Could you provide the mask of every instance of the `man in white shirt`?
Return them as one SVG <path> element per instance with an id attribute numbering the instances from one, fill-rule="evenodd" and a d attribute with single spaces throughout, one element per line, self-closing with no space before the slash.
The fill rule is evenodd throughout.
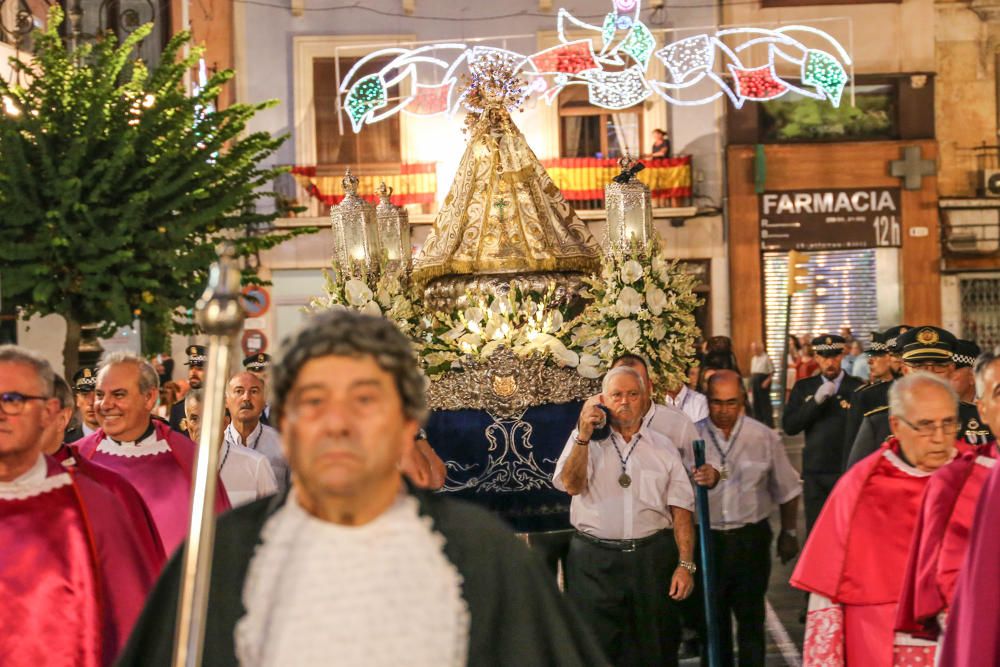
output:
<path id="1" fill-rule="evenodd" d="M 763 345 L 755 340 L 751 345 L 751 372 L 750 376 L 751 400 L 754 418 L 770 427 L 774 426 L 773 408 L 770 396 L 773 377 L 775 370 L 774 366 Z"/>
<path id="2" fill-rule="evenodd" d="M 699 392 L 692 390 L 685 384 L 681 384 L 677 389 L 668 389 L 665 393 L 664 402 L 667 406 L 674 407 L 682 411 L 695 423 L 708 416 L 708 408 L 706 396 Z"/>
<path id="3" fill-rule="evenodd" d="M 768 518 L 779 505 L 782 529 L 778 539 L 778 554 L 783 563 L 791 560 L 798 552 L 796 527 L 797 506 L 802 487 L 798 472 L 792 467 L 778 433 L 743 414 L 745 391 L 740 376 L 731 370 L 718 370 L 708 381 L 709 418 L 698 423 L 697 428 L 705 442 L 706 461 L 721 470 L 722 480 L 709 494 L 716 571 L 718 618 L 721 640 L 721 663 L 733 665 L 732 615 L 736 618 L 740 667 L 764 666 L 766 653 L 765 600 L 771 565 L 770 547 L 773 534 Z"/>
<path id="4" fill-rule="evenodd" d="M 226 406 L 233 420 L 225 431 L 223 446 L 244 447 L 263 454 L 270 463 L 280 493 L 287 488 L 289 481 L 289 471 L 288 464 L 282 450 L 279 434 L 275 429 L 262 423 L 260 419 L 265 403 L 265 388 L 263 380 L 258 376 L 247 371 L 235 374 L 228 384 L 226 394 Z"/>
<path id="5" fill-rule="evenodd" d="M 603 380 L 601 404 L 589 400 L 557 463 L 553 477 L 554 486 L 571 494 L 570 520 L 576 531 L 571 542 L 565 578 L 567 593 L 590 624 L 606 654 L 616 666 L 676 665 L 680 631 L 677 603 L 689 596 L 693 588 L 693 489 L 673 442 L 644 424 L 646 388 L 642 377 L 634 368 L 620 367 L 610 370 Z M 611 424 L 610 434 L 602 440 L 590 441 L 596 426 L 607 419 Z"/>
<path id="6" fill-rule="evenodd" d="M 233 444 L 226 439 L 222 444 L 219 467 L 220 475 L 224 483 L 232 507 L 237 507 L 277 492 L 277 483 L 269 461 L 264 455 L 251 449 Z M 191 390 L 184 399 L 185 413 L 184 427 L 193 441 L 198 442 L 201 432 L 203 396 L 202 390 Z"/>

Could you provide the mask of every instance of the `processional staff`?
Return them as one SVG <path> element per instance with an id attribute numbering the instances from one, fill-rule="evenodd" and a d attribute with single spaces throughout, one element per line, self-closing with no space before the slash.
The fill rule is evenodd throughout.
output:
<path id="1" fill-rule="evenodd" d="M 701 567 L 706 627 L 707 660 L 709 667 L 720 667 L 720 635 L 716 605 L 713 556 L 708 488 L 696 484 L 696 507 L 699 518 L 699 543 L 702 559 Z M 695 440 L 693 444 L 695 464 L 696 468 L 701 468 L 705 463 L 705 444 L 703 440 Z"/>
<path id="2" fill-rule="evenodd" d="M 227 243 L 223 248 L 218 262 L 212 265 L 206 290 L 196 305 L 196 321 L 209 337 L 202 427 L 197 450 L 188 537 L 184 550 L 179 603 L 174 648 L 173 667 L 200 667 L 201 664 L 215 533 L 215 517 L 214 510 L 218 476 L 218 462 L 225 408 L 225 389 L 232 358 L 234 340 L 244 322 L 244 313 L 240 301 L 240 273 L 232 246 Z"/>

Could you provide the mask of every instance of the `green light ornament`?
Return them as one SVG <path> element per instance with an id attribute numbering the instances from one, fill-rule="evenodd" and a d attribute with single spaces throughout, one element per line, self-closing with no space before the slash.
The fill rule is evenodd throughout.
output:
<path id="1" fill-rule="evenodd" d="M 388 95 L 383 81 L 378 74 L 372 74 L 359 79 L 358 83 L 352 87 L 344 102 L 344 107 L 351 121 L 354 132 L 358 132 L 364 123 L 365 116 L 373 111 L 388 106 Z"/>
<path id="2" fill-rule="evenodd" d="M 835 107 L 839 106 L 844 88 L 848 77 L 842 65 L 832 56 L 825 52 L 817 50 L 809 50 L 803 65 L 803 71 L 802 80 L 804 84 L 813 86 L 825 93 Z"/>

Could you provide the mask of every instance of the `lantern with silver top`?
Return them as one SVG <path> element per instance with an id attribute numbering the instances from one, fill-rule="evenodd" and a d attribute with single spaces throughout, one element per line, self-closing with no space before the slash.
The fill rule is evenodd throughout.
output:
<path id="1" fill-rule="evenodd" d="M 410 274 L 412 257 L 408 213 L 404 208 L 393 205 L 390 199 L 393 189 L 382 180 L 377 190 L 380 201 L 376 209 L 376 214 L 379 238 L 382 250 L 385 254 L 386 263 L 386 270 L 391 273 L 401 273 Z"/>
<path id="2" fill-rule="evenodd" d="M 630 248 L 633 242 L 643 247 L 654 238 L 651 192 L 649 188 L 636 178 L 636 174 L 644 169 L 645 165 L 634 160 L 627 154 L 618 161 L 622 171 L 605 188 L 605 201 L 607 220 L 608 253 L 622 252 Z"/>
<path id="3" fill-rule="evenodd" d="M 357 194 L 359 181 L 348 168 L 342 182 L 345 195 L 341 203 L 331 208 L 331 222 L 334 239 L 334 256 L 342 271 L 353 273 L 359 269 L 366 273 L 370 272 L 377 266 L 378 258 L 381 252 L 379 241 L 375 208 Z"/>

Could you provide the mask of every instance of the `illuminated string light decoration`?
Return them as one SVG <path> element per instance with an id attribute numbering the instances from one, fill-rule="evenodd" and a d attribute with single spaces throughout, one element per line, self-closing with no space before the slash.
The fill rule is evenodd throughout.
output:
<path id="1" fill-rule="evenodd" d="M 354 131 L 402 111 L 419 116 L 456 112 L 466 101 L 456 92 L 456 82 L 463 71 L 475 79 L 477 70 L 494 69 L 501 65 L 519 75 L 516 97 L 513 89 L 497 92 L 522 102 L 527 97 L 538 96 L 550 105 L 568 85 L 586 85 L 591 104 L 615 111 L 633 106 L 655 95 L 673 105 L 704 105 L 725 96 L 739 109 L 748 101 L 769 101 L 790 93 L 839 106 L 850 77 L 846 69 L 853 63 L 845 48 L 830 34 L 810 26 L 792 25 L 772 29 L 744 27 L 685 37 L 658 48 L 653 32 L 640 20 L 640 0 L 612 0 L 612 8 L 600 25 L 586 23 L 562 8 L 557 13 L 557 33 L 560 44 L 526 56 L 506 49 L 456 43 L 437 44 L 410 49 L 396 47 L 380 50 L 359 60 L 340 83 L 342 105 Z M 648 65 L 654 54 L 666 68 L 668 81 L 648 77 Z M 377 73 L 358 76 L 361 67 L 373 60 L 393 56 Z M 388 91 L 398 84 L 402 94 L 394 98 Z M 794 71 L 797 79 L 784 78 L 779 72 Z M 763 65 L 760 61 L 760 52 L 767 54 Z M 591 35 L 581 40 L 579 32 Z"/>

